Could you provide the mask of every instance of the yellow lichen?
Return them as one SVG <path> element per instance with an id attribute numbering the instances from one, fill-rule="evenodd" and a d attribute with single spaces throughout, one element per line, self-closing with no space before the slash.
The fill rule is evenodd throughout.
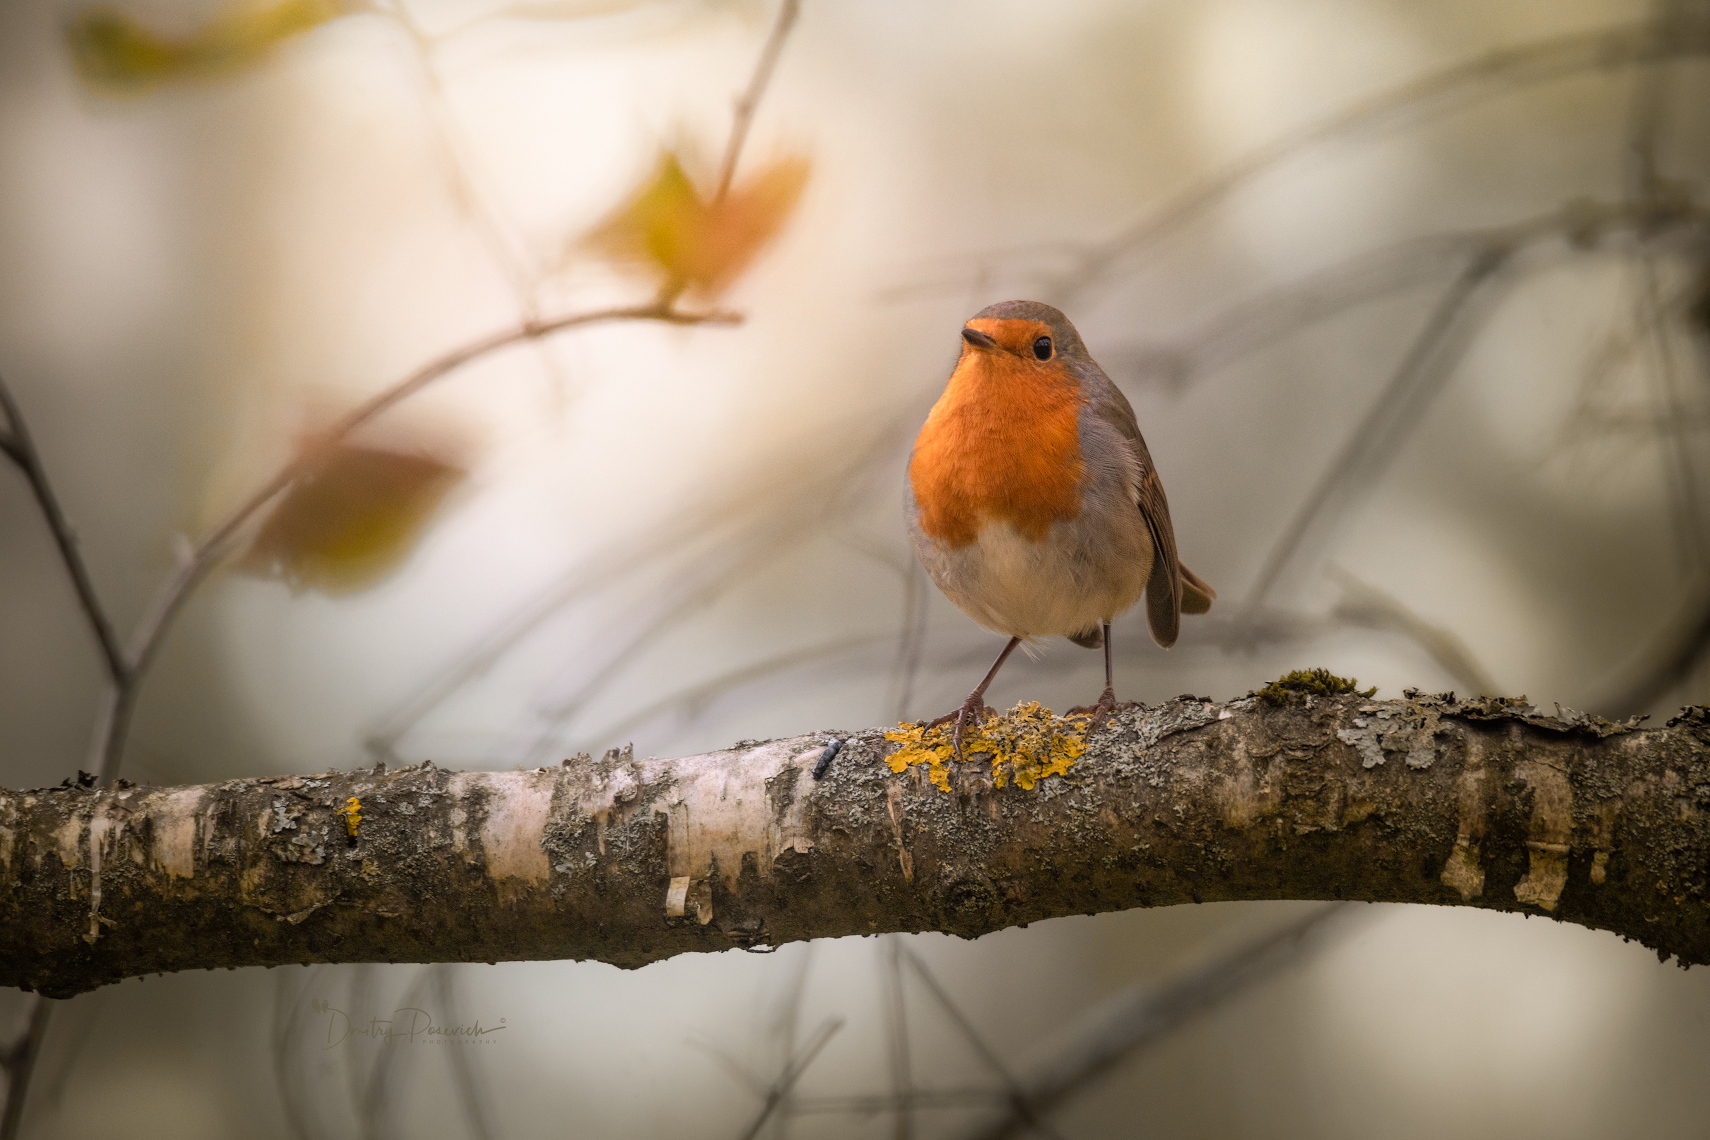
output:
<path id="1" fill-rule="evenodd" d="M 343 807 L 336 809 L 335 814 L 344 816 L 349 836 L 353 838 L 358 837 L 358 828 L 363 818 L 360 813 L 361 805 L 358 797 L 353 796 L 348 798 L 346 803 Z"/>
<path id="2" fill-rule="evenodd" d="M 1031 790 L 1041 779 L 1066 773 L 1086 750 L 1086 721 L 1075 722 L 1054 717 L 1052 711 L 1036 702 L 1025 702 L 1008 712 L 963 730 L 962 754 L 970 760 L 980 753 L 990 758 L 995 787 L 1003 788 L 1011 779 L 1024 790 Z M 905 723 L 886 733 L 886 739 L 903 745 L 885 759 L 892 772 L 901 773 L 914 764 L 928 764 L 930 782 L 944 792 L 951 791 L 946 764 L 953 758 L 952 737 L 954 722 L 946 722 L 925 733 L 922 723 Z"/>

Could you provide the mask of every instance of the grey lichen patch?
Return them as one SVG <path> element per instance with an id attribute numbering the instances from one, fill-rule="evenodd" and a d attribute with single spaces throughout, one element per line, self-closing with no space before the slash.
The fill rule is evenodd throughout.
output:
<path id="1" fill-rule="evenodd" d="M 1417 770 L 1429 768 L 1437 759 L 1438 751 L 1436 740 L 1440 727 L 1441 710 L 1433 703 L 1411 700 L 1373 709 L 1353 718 L 1349 727 L 1337 730 L 1336 737 L 1357 750 L 1364 768 L 1370 769 L 1383 764 L 1391 753 L 1403 755 L 1408 768 Z"/>
<path id="2" fill-rule="evenodd" d="M 1210 724 L 1228 717 L 1222 705 L 1210 701 L 1177 699 L 1138 713 L 1135 722 L 1135 744 L 1141 749 L 1151 749 L 1166 737 Z"/>
<path id="3" fill-rule="evenodd" d="M 316 832 L 303 831 L 286 841 L 273 843 L 271 851 L 284 862 L 318 865 L 326 861 L 326 843 L 330 829 L 324 825 Z"/>
<path id="4" fill-rule="evenodd" d="M 1354 747 L 1361 757 L 1363 767 L 1369 769 L 1385 763 L 1386 758 L 1379 742 L 1380 730 L 1373 726 L 1372 720 L 1365 718 L 1358 718 L 1353 721 L 1353 727 L 1337 730 L 1336 737 L 1344 743 Z"/>
<path id="5" fill-rule="evenodd" d="M 1483 721 L 1496 720 L 1517 720 L 1535 727 L 1556 732 L 1586 734 L 1600 739 L 1639 731 L 1646 716 L 1634 716 L 1618 723 L 1556 704 L 1552 715 L 1531 702 L 1523 695 L 1517 698 L 1489 697 L 1455 701 L 1452 694 L 1437 698 L 1423 697 L 1414 690 L 1407 690 L 1408 697 L 1433 701 L 1446 707 L 1454 716 Z"/>

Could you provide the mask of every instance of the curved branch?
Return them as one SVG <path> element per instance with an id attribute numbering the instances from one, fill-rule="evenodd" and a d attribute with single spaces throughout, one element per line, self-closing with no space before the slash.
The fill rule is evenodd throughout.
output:
<path id="1" fill-rule="evenodd" d="M 13 462 L 28 482 L 74 586 L 82 609 L 100 648 L 110 680 L 116 684 L 125 684 L 131 670 L 83 560 L 76 534 L 60 507 L 19 407 L 4 380 L 0 377 L 0 412 L 4 417 L 6 429 L 0 436 L 0 452 Z"/>
<path id="2" fill-rule="evenodd" d="M 755 114 L 770 82 L 790 32 L 799 15 L 801 0 L 782 0 L 774 26 L 758 60 L 748 86 L 735 105 L 732 127 L 721 163 L 715 193 L 715 201 L 722 201 L 728 193 Z"/>
<path id="3" fill-rule="evenodd" d="M 0 792 L 0 982 L 62 997 L 146 972 L 311 962 L 596 959 L 631 968 L 674 955 L 846 935 L 934 929 L 967 937 L 1060 915 L 1214 900 L 1341 899 L 1463 905 L 1544 915 L 1621 934 L 1688 963 L 1710 962 L 1710 914 L 1703 902 L 1710 857 L 1710 713 L 1696 708 L 1656 731 L 1498 698 L 1459 702 L 1412 693 L 1400 702 L 1312 696 L 1295 706 L 1185 699 L 1116 717 L 1065 772 L 1022 788 L 982 761 L 893 772 L 883 731 L 852 733 L 821 782 L 809 775 L 826 742 L 822 733 L 674 760 L 636 760 L 614 750 L 602 761 L 530 771 L 452 772 L 432 767 L 245 780 L 188 788 Z M 341 809 L 354 798 L 361 818 L 352 837 Z"/>
<path id="4" fill-rule="evenodd" d="M 1682 14 L 1662 20 L 1647 20 L 1560 36 L 1490 52 L 1400 85 L 1279 137 L 1213 176 L 1187 189 L 1117 236 L 1086 255 L 1058 279 L 1057 290 L 1062 297 L 1085 295 L 1121 257 L 1144 247 L 1218 204 L 1244 185 L 1312 146 L 1391 126 L 1412 116 L 1422 117 L 1477 97 L 1489 86 L 1533 84 L 1592 69 L 1612 69 L 1704 54 L 1710 50 L 1710 20 Z"/>
<path id="5" fill-rule="evenodd" d="M 663 302 L 648 305 L 608 309 L 522 323 L 449 351 L 353 409 L 318 438 L 317 443 L 285 466 L 207 532 L 180 563 L 174 575 L 160 589 L 134 632 L 130 649 L 131 675 L 110 689 L 97 726 L 94 747 L 99 784 L 106 786 L 116 779 L 141 678 L 152 663 L 172 623 L 195 588 L 219 564 L 235 534 L 263 508 L 321 460 L 326 451 L 398 403 L 460 367 L 506 347 L 579 326 L 616 321 L 654 321 L 682 325 L 739 323 L 741 317 L 725 312 L 696 313 L 682 312 Z"/>

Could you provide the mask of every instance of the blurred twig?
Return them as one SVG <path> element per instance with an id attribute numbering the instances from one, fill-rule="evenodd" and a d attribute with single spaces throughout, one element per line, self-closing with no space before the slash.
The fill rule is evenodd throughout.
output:
<path id="1" fill-rule="evenodd" d="M 0 412 L 4 415 L 5 429 L 0 435 L 0 450 L 23 474 L 53 537 L 86 619 L 99 645 L 109 678 L 116 684 L 124 684 L 131 671 L 110 620 L 97 594 L 80 550 L 76 534 L 60 507 L 20 408 L 5 381 L 0 377 Z"/>
<path id="2" fill-rule="evenodd" d="M 740 159 L 753 119 L 772 77 L 786 41 L 799 15 L 801 0 L 782 0 L 774 26 L 745 91 L 736 102 L 732 127 L 721 164 L 714 200 L 721 201 L 726 197 Z"/>
<path id="3" fill-rule="evenodd" d="M 460 1099 L 463 1105 L 470 1135 L 478 1140 L 489 1140 L 495 1133 L 492 1123 L 493 1115 L 486 1091 L 488 1082 L 478 1077 L 470 1050 L 452 1049 L 450 1063 Z M 455 1023 L 456 993 L 457 978 L 450 964 L 440 964 L 430 968 L 433 978 L 436 997 L 444 1014 Z"/>
<path id="4" fill-rule="evenodd" d="M 1710 52 L 1710 18 L 1682 15 L 1664 22 L 1651 19 L 1501 49 L 1405 83 L 1309 125 L 1288 133 L 1210 178 L 1191 187 L 1113 239 L 1077 259 L 1073 267 L 1056 278 L 1054 293 L 1065 299 L 1082 295 L 1099 282 L 1117 260 L 1142 248 L 1213 207 L 1241 187 L 1301 151 L 1318 144 L 1392 126 L 1411 117 L 1423 117 L 1481 96 L 1487 89 L 1533 84 L 1580 71 L 1620 67 Z"/>
<path id="5" fill-rule="evenodd" d="M 1495 249 L 1471 262 L 1445 293 L 1362 424 L 1350 435 L 1340 455 L 1323 476 L 1273 548 L 1246 599 L 1247 610 L 1262 605 L 1309 538 L 1342 511 L 1357 488 L 1369 486 L 1376 468 L 1393 455 L 1401 438 L 1452 371 L 1461 354 L 1451 338 L 1462 330 L 1469 305 L 1506 261 L 1506 253 Z"/>
<path id="6" fill-rule="evenodd" d="M 1346 915 L 1355 904 L 1335 903 L 1316 909 L 1229 952 L 1183 970 L 1153 987 L 1132 987 L 1109 997 L 1085 1019 L 1072 1041 L 1038 1067 L 1023 1083 L 1027 1105 L 1040 1114 L 1054 1110 L 1076 1097 L 1123 1060 L 1150 1045 L 1197 1016 L 1246 991 L 1321 948 L 1332 919 Z M 1003 1119 L 972 1134 L 982 1140 L 1006 1140 L 1022 1133 L 1028 1121 L 1013 1107 Z"/>
<path id="7" fill-rule="evenodd" d="M 1660 442 L 1665 456 L 1665 480 L 1675 535 L 1685 570 L 1690 573 L 1702 571 L 1710 554 L 1699 490 L 1700 478 L 1694 466 L 1688 433 L 1692 429 L 1669 326 L 1660 318 L 1664 310 L 1655 259 L 1644 252 L 1638 257 L 1638 282 L 1636 302 L 1641 309 L 1639 326 L 1647 329 L 1645 358 L 1665 413 L 1659 425 Z"/>
<path id="8" fill-rule="evenodd" d="M 435 39 L 416 21 L 408 5 L 400 0 L 384 0 L 383 10 L 401 27 L 413 45 L 420 75 L 425 88 L 432 131 L 453 197 L 463 208 L 508 282 L 524 321 L 538 320 L 541 273 L 537 265 L 530 265 L 513 221 L 492 203 L 499 196 L 487 192 L 476 178 L 475 149 L 460 126 L 439 71 L 434 65 Z M 544 342 L 537 342 L 539 361 L 560 394 L 567 387 L 564 369 Z"/>
<path id="9" fill-rule="evenodd" d="M 1645 712 L 1671 690 L 1687 681 L 1710 650 L 1710 585 L 1700 580 L 1696 588 L 1668 619 L 1660 623 L 1660 632 L 1637 658 L 1637 664 L 1619 669 L 1616 681 L 1607 688 L 1610 694 L 1599 706 L 1613 715 L 1622 716 Z"/>
<path id="10" fill-rule="evenodd" d="M 786 1062 L 796 1053 L 796 1038 L 804 994 L 815 951 L 815 944 L 809 941 L 797 956 L 794 970 L 786 989 L 786 995 L 774 1023 L 780 1039 L 780 1051 Z M 774 1112 L 775 1124 L 772 1134 L 773 1140 L 786 1140 L 794 1090 L 791 1086 L 780 1099 Z"/>
<path id="11" fill-rule="evenodd" d="M 1345 593 L 1332 612 L 1333 618 L 1349 625 L 1400 633 L 1423 649 L 1468 692 L 1477 695 L 1493 695 L 1503 691 L 1484 669 L 1462 641 L 1447 629 L 1427 622 L 1397 599 L 1361 581 L 1339 566 L 1331 565 L 1326 570 Z"/>
<path id="12" fill-rule="evenodd" d="M 1645 70 L 1636 77 L 1625 145 L 1624 182 L 1628 198 L 1635 202 L 1656 200 L 1661 192 L 1662 182 L 1658 169 L 1656 149 L 1665 107 L 1665 98 L 1669 77 L 1666 67 L 1656 66 Z M 1690 31 L 1686 20 L 1688 0 L 1654 0 L 1650 24 L 1664 37 L 1683 35 Z M 1701 21 L 1705 13 L 1701 10 L 1693 15 Z"/>
<path id="13" fill-rule="evenodd" d="M 702 683 L 677 690 L 589 734 L 594 737 L 606 740 L 621 739 L 669 712 L 679 711 L 691 716 L 719 696 L 764 678 L 835 657 L 839 654 L 884 640 L 881 635 L 847 637 L 816 644 L 770 657 L 748 666 L 728 671 Z"/>
<path id="14" fill-rule="evenodd" d="M 52 999 L 32 994 L 33 1006 L 29 1012 L 26 1028 L 17 1040 L 0 1054 L 0 1069 L 5 1072 L 7 1091 L 4 1113 L 0 1117 L 0 1140 L 16 1140 L 22 1119 L 26 1092 L 40 1052 L 53 1005 Z"/>
<path id="15" fill-rule="evenodd" d="M 682 325 L 737 323 L 741 318 L 725 312 L 692 313 L 657 304 L 608 309 L 519 324 L 446 353 L 354 409 L 319 437 L 316 444 L 291 461 L 196 542 L 168 582 L 158 592 L 133 635 L 129 655 L 131 670 L 125 681 L 111 686 L 98 723 L 94 757 L 101 784 L 108 785 L 116 777 L 139 684 L 179 611 L 194 590 L 228 552 L 231 541 L 248 521 L 315 465 L 328 450 L 396 404 L 461 366 L 504 348 L 575 327 L 615 321 L 653 321 Z"/>
<path id="16" fill-rule="evenodd" d="M 739 1140 L 753 1140 L 783 1102 L 793 1086 L 827 1043 L 845 1024 L 844 1019 L 838 1017 L 827 1020 L 808 1041 L 798 1056 L 790 1059 L 777 1080 L 767 1091 L 764 1105 L 756 1118 L 742 1134 Z"/>
<path id="17" fill-rule="evenodd" d="M 1054 1140 L 1062 1140 L 1060 1133 L 1041 1117 L 1024 1089 L 949 996 L 919 957 L 903 946 L 901 954 L 965 1039 L 1002 1084 L 1005 1098 L 1015 1119 L 1028 1130 L 1037 1132 Z"/>
<path id="18" fill-rule="evenodd" d="M 900 723 L 906 719 L 913 697 L 925 641 L 929 597 L 926 587 L 924 570 L 916 562 L 905 579 L 905 596 L 904 613 L 900 630 L 896 670 L 898 674 L 897 693 L 892 716 Z"/>
<path id="19" fill-rule="evenodd" d="M 913 1133 L 913 1084 L 906 1002 L 902 990 L 901 962 L 902 946 L 900 935 L 893 934 L 884 939 L 880 950 L 883 1010 L 894 1120 L 893 1133 L 895 1140 L 911 1140 Z"/>
<path id="20" fill-rule="evenodd" d="M 77 594 L 79 604 L 101 650 L 110 685 L 121 688 L 132 683 L 133 671 L 120 648 L 116 633 L 96 591 L 81 552 L 75 532 L 59 504 L 21 410 L 4 379 L 0 377 L 0 412 L 4 417 L 4 430 L 0 432 L 0 450 L 24 475 L 61 556 L 61 560 Z M 53 1009 L 51 1000 L 40 995 L 30 996 L 32 1004 L 23 1034 L 0 1054 L 0 1069 L 5 1072 L 7 1091 L 4 1114 L 0 1116 L 0 1140 L 15 1140 L 22 1118 L 26 1094 Z"/>

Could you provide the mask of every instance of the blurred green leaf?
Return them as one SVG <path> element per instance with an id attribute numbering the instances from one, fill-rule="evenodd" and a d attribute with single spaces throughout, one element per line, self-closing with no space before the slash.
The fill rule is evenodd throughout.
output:
<path id="1" fill-rule="evenodd" d="M 594 235 L 594 240 L 617 259 L 644 264 L 662 273 L 667 281 L 714 295 L 726 288 L 776 235 L 794 209 L 810 170 L 805 158 L 787 158 L 766 166 L 745 184 L 733 187 L 723 199 L 703 200 L 674 153 L 664 153 L 652 176 L 620 211 Z"/>
<path id="2" fill-rule="evenodd" d="M 76 19 L 67 32 L 68 46 L 80 76 L 91 88 L 118 93 L 137 93 L 170 81 L 241 70 L 260 61 L 279 42 L 334 18 L 341 13 L 334 0 L 284 0 L 271 4 L 239 0 L 189 37 L 175 40 L 155 35 L 118 10 L 108 7 L 90 9 Z"/>
<path id="3" fill-rule="evenodd" d="M 270 514 L 237 568 L 252 575 L 281 578 L 295 590 L 314 589 L 333 596 L 366 589 L 398 568 L 418 544 L 446 494 L 467 474 L 462 468 L 431 456 L 394 452 L 341 443 L 331 446 L 292 484 Z"/>

